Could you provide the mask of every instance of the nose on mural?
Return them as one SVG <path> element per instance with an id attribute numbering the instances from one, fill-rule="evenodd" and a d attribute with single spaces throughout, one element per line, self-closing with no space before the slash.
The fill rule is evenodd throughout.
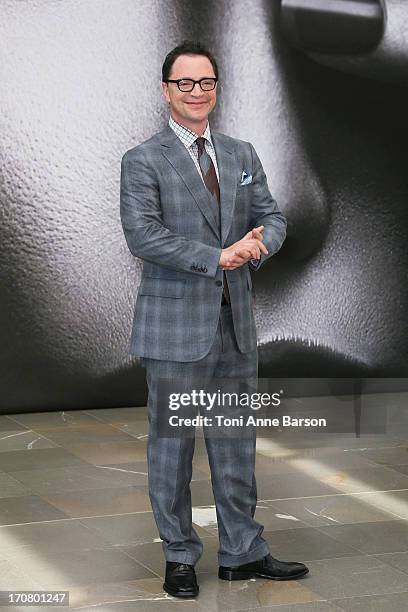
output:
<path id="1" fill-rule="evenodd" d="M 367 52 L 377 46 L 382 37 L 385 18 L 383 7 L 380 0 L 282 0 L 281 7 L 281 22 L 285 35 L 291 44 L 306 51 L 329 54 L 355 54 Z"/>

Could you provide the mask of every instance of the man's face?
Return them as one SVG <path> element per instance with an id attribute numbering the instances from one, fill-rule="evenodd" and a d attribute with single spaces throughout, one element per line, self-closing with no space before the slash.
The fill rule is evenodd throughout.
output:
<path id="1" fill-rule="evenodd" d="M 210 91 L 202 91 L 199 84 L 195 84 L 194 89 L 190 92 L 183 92 L 179 90 L 176 83 L 162 83 L 163 94 L 167 102 L 170 104 L 171 114 L 174 120 L 194 131 L 206 121 L 209 114 L 213 109 L 216 103 L 216 88 Z M 173 64 L 169 78 L 174 80 L 185 78 L 197 80 L 207 77 L 215 77 L 214 70 L 210 61 L 206 56 L 196 55 L 182 55 L 177 58 Z"/>

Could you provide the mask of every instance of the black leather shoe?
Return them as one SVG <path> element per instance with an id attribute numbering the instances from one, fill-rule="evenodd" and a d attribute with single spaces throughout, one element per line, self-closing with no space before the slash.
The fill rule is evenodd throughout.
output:
<path id="1" fill-rule="evenodd" d="M 246 579 L 254 577 L 260 577 L 275 580 L 288 580 L 297 579 L 307 574 L 309 570 L 304 564 L 296 562 L 285 562 L 277 560 L 269 554 L 263 558 L 254 562 L 238 566 L 228 567 L 220 566 L 218 575 L 220 579 L 232 581 Z"/>
<path id="2" fill-rule="evenodd" d="M 166 564 L 166 572 L 165 581 L 163 585 L 163 589 L 172 596 L 185 598 L 197 596 L 199 591 L 194 566 L 189 564 L 167 561 Z"/>

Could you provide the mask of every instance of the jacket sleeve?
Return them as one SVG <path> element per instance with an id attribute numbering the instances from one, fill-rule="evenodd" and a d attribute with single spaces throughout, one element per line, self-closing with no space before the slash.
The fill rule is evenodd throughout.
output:
<path id="1" fill-rule="evenodd" d="M 248 262 L 251 269 L 257 270 L 273 255 L 280 249 L 286 237 L 287 222 L 285 217 L 279 210 L 276 202 L 270 193 L 266 176 L 258 156 L 252 144 L 250 143 L 253 165 L 252 164 L 253 171 L 252 178 L 253 186 L 252 188 L 253 194 L 251 206 L 251 229 L 264 224 L 263 241 L 268 251 L 268 255 L 261 253 L 261 258 L 257 260 L 252 259 Z"/>
<path id="2" fill-rule="evenodd" d="M 136 147 L 131 153 L 127 152 L 122 158 L 121 171 L 120 206 L 121 221 L 127 244 L 131 253 L 135 256 L 162 266 L 179 271 L 202 275 L 215 279 L 221 253 L 221 248 L 213 247 L 196 240 L 192 240 L 171 231 L 163 225 L 159 187 L 157 176 L 143 149 Z"/>

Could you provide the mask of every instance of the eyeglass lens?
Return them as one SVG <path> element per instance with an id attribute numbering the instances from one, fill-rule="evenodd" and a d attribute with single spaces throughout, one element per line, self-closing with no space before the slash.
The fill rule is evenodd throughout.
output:
<path id="1" fill-rule="evenodd" d="M 206 91 L 211 90 L 215 88 L 215 79 L 210 78 L 206 79 L 202 79 L 199 83 L 202 90 Z M 178 86 L 181 91 L 192 91 L 194 86 L 194 81 L 189 79 L 186 79 L 179 81 Z"/>

